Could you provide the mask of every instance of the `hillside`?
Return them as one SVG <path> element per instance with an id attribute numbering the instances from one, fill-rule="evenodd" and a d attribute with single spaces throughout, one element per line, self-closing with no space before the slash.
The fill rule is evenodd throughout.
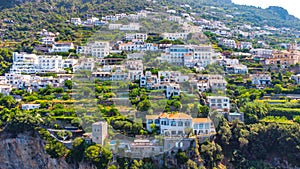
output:
<path id="1" fill-rule="evenodd" d="M 300 20 L 288 14 L 287 10 L 277 7 L 272 7 L 265 9 L 249 6 L 232 4 L 230 0 L 211 0 L 207 1 L 189 0 L 165 0 L 154 3 L 151 1 L 129 0 L 123 0 L 119 1 L 115 0 L 110 1 L 106 0 L 21 0 L 15 0 L 13 1 L 5 1 L 0 4 L 1 13 L 0 14 L 0 27 L 6 32 L 0 35 L 4 41 L 13 41 L 20 42 L 26 40 L 32 39 L 32 35 L 43 29 L 48 29 L 49 31 L 62 33 L 58 40 L 67 41 L 72 41 L 85 39 L 90 37 L 94 33 L 96 28 L 79 30 L 75 27 L 69 24 L 66 24 L 66 21 L 73 17 L 78 17 L 85 19 L 92 16 L 99 17 L 103 16 L 107 14 L 124 13 L 122 12 L 130 13 L 150 8 L 156 11 L 165 11 L 164 7 L 184 12 L 195 12 L 200 13 L 200 16 L 207 19 L 211 19 L 223 21 L 225 20 L 229 26 L 238 24 L 249 23 L 253 24 L 255 26 L 263 26 L 267 25 L 277 27 L 288 27 L 300 30 Z M 189 4 L 192 8 L 191 10 L 187 10 L 179 5 Z M 6 20 L 13 21 L 14 24 L 2 22 Z M 233 18 L 226 17 L 226 15 L 233 15 Z"/>
<path id="2" fill-rule="evenodd" d="M 209 0 L 205 1 L 191 0 L 172 0 L 168 1 L 162 1 L 163 5 L 164 4 L 170 3 L 174 5 L 176 9 L 179 9 L 178 4 L 189 4 L 193 9 L 193 11 L 205 14 L 208 12 L 212 12 L 218 15 L 215 19 L 223 20 L 225 19 L 230 21 L 234 24 L 241 23 L 250 23 L 256 26 L 262 26 L 267 25 L 277 27 L 287 27 L 294 28 L 300 30 L 300 19 L 297 18 L 291 15 L 284 9 L 280 7 L 270 7 L 266 9 L 261 8 L 252 6 L 240 5 L 235 4 L 230 1 L 232 0 Z M 221 17 L 225 14 L 232 15 L 235 17 L 231 19 Z M 212 6 L 217 7 L 212 9 Z"/>

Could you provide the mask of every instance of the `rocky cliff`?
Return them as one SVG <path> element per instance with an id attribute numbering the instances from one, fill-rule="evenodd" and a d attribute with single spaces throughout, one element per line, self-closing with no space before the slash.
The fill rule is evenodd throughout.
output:
<path id="1" fill-rule="evenodd" d="M 9 137 L 1 132 L 0 135 L 0 148 L 1 152 L 0 161 L 0 168 L 3 169 L 63 169 L 82 168 L 86 169 L 93 168 L 85 164 L 79 164 L 81 165 L 76 167 L 73 165 L 71 165 L 66 162 L 65 159 L 54 159 L 49 156 L 44 149 L 45 141 L 40 138 L 36 135 L 28 134 L 20 134 L 14 138 Z"/>

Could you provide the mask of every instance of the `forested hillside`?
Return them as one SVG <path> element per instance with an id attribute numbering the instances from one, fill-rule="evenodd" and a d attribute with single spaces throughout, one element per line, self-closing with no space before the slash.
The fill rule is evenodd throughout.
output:
<path id="1" fill-rule="evenodd" d="M 63 39 L 61 40 L 74 40 L 74 38 L 82 38 L 79 36 L 83 34 L 88 36 L 94 31 L 74 31 L 75 28 L 68 24 L 66 24 L 66 21 L 73 17 L 87 18 L 93 16 L 100 17 L 109 14 L 139 11 L 147 7 L 151 7 L 151 3 L 146 1 L 132 0 L 120 0 L 122 1 L 114 0 L 111 1 L 103 0 L 52 0 L 48 1 L 37 1 L 22 3 L 18 3 L 13 7 L 3 9 L 0 15 L 0 27 L 8 29 L 3 37 L 4 40 L 21 41 L 30 39 L 33 34 L 44 29 L 54 32 L 60 32 Z M 14 24 L 1 22 L 5 20 L 12 20 Z M 1 5 L 0 8 L 7 7 L 7 3 Z"/>

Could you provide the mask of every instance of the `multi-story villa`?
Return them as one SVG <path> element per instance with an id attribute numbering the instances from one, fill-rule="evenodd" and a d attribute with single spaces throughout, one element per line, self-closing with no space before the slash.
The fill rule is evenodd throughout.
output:
<path id="1" fill-rule="evenodd" d="M 235 41 L 231 39 L 221 39 L 219 42 L 220 45 L 225 46 L 231 48 L 237 48 L 237 45 Z"/>
<path id="2" fill-rule="evenodd" d="M 210 135 L 215 133 L 215 128 L 213 122 L 208 118 L 193 118 L 189 115 L 184 113 L 176 113 L 174 114 L 162 113 L 158 115 L 146 115 L 146 127 L 148 131 L 152 131 L 154 126 L 155 127 L 159 128 L 159 131 L 162 135 L 167 136 L 184 136 L 189 133 L 188 129 L 192 129 L 192 130 L 195 135 L 199 135 L 203 134 Z"/>
<path id="3" fill-rule="evenodd" d="M 77 53 L 85 55 L 92 56 L 98 58 L 103 58 L 109 55 L 110 51 L 110 47 L 109 42 L 95 41 L 97 42 L 90 42 L 85 46 L 78 46 L 77 49 Z"/>
<path id="4" fill-rule="evenodd" d="M 69 52 L 70 49 L 75 49 L 74 44 L 71 42 L 63 42 L 59 43 L 57 42 L 53 44 L 51 49 L 49 49 L 49 53 L 60 52 Z"/>
<path id="5" fill-rule="evenodd" d="M 250 76 L 251 80 L 253 85 L 260 86 L 266 86 L 271 84 L 271 75 L 269 74 L 253 74 L 251 75 Z"/>
<path id="6" fill-rule="evenodd" d="M 234 65 L 226 66 L 226 72 L 230 74 L 246 74 L 248 73 L 248 69 L 247 66 L 240 64 L 236 64 L 238 65 Z"/>
<path id="7" fill-rule="evenodd" d="M 222 96 L 208 96 L 207 99 L 208 105 L 212 110 L 216 110 L 220 112 L 224 112 L 224 113 L 229 111 L 230 109 L 230 99 L 228 97 Z"/>
<path id="8" fill-rule="evenodd" d="M 162 54 L 161 59 L 162 60 L 175 65 L 182 66 L 190 67 L 199 66 L 204 67 L 211 63 L 212 63 L 213 59 L 212 58 L 213 53 L 212 48 L 211 46 L 207 46 L 187 45 L 174 45 L 169 48 L 166 49 L 165 53 Z"/>
<path id="9" fill-rule="evenodd" d="M 63 68 L 67 68 L 74 65 L 69 65 L 71 64 L 75 64 L 75 60 L 74 62 L 70 62 L 70 60 L 66 60 L 66 65 L 64 59 L 62 59 L 62 56 L 44 55 L 40 55 L 21 53 L 15 53 L 17 52 L 13 53 L 13 64 L 10 70 L 11 73 L 23 73 L 30 74 L 37 73 L 54 72 L 56 73 L 65 71 L 63 69 Z"/>
<path id="10" fill-rule="evenodd" d="M 135 42 L 145 42 L 148 37 L 147 34 L 143 33 L 126 33 L 125 38 L 125 40 Z"/>
<path id="11" fill-rule="evenodd" d="M 152 43 L 136 42 L 129 42 L 127 43 L 119 44 L 119 50 L 126 51 L 157 51 L 158 49 L 158 44 Z"/>
<path id="12" fill-rule="evenodd" d="M 164 39 L 173 40 L 181 39 L 182 40 L 186 40 L 188 36 L 188 33 L 181 32 L 183 33 L 163 33 L 162 36 Z"/>
<path id="13" fill-rule="evenodd" d="M 237 48 L 240 49 L 252 49 L 252 43 L 250 42 L 241 42 L 237 44 Z"/>

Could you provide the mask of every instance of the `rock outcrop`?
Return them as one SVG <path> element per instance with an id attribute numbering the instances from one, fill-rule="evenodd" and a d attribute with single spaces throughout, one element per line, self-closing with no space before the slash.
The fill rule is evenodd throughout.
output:
<path id="1" fill-rule="evenodd" d="M 81 165 L 76 167 L 73 165 L 69 164 L 63 159 L 54 159 L 50 157 L 47 153 L 44 148 L 45 144 L 45 141 L 35 134 L 33 135 L 28 133 L 20 134 L 16 137 L 12 138 L 5 134 L 0 133 L 0 148 L 1 152 L 0 161 L 0 168 L 3 169 L 61 169 L 84 168 L 86 169 L 93 168 L 85 164 L 79 164 Z"/>

